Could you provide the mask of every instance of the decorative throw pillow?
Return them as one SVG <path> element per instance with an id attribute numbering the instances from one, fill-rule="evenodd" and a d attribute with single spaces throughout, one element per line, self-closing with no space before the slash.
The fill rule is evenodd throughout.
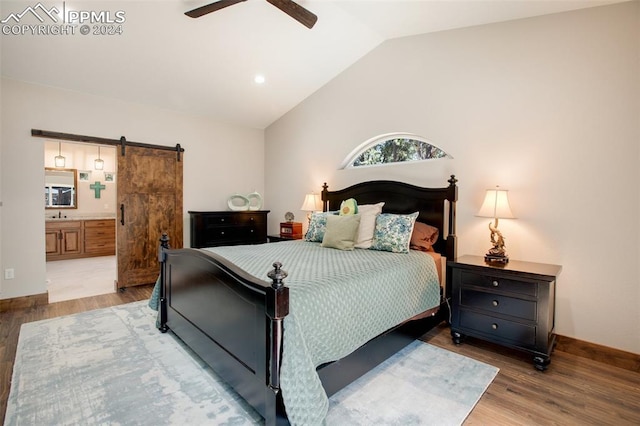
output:
<path id="1" fill-rule="evenodd" d="M 386 214 L 381 214 L 377 216 L 372 246 L 369 248 L 375 250 L 388 251 L 396 253 L 409 253 L 409 245 L 415 221 L 419 213 L 416 212 L 408 215 Z"/>
<path id="2" fill-rule="evenodd" d="M 318 242 L 322 242 L 326 229 L 327 217 L 331 215 L 336 215 L 337 212 L 333 211 L 327 212 L 316 212 L 312 213 L 310 220 L 309 227 L 305 236 L 305 241 Z"/>
<path id="3" fill-rule="evenodd" d="M 360 215 L 354 215 L 340 216 L 338 215 L 331 215 L 327 217 L 326 230 L 322 242 L 322 246 L 325 247 L 334 248 L 342 250 L 354 250 L 354 241 L 356 237 L 360 220 Z"/>
<path id="4" fill-rule="evenodd" d="M 415 222 L 415 223 L 410 242 L 410 248 L 415 250 L 428 251 L 433 251 L 433 244 L 435 244 L 439 236 L 439 232 L 438 228 L 432 226 L 421 222 Z"/>
<path id="5" fill-rule="evenodd" d="M 385 203 L 381 202 L 376 204 L 362 205 L 358 206 L 358 213 L 361 218 L 355 245 L 356 248 L 360 248 L 367 249 L 371 247 L 373 240 L 376 218 L 380 214 Z"/>
<path id="6" fill-rule="evenodd" d="M 356 200 L 352 198 L 342 201 L 339 212 L 339 215 L 354 215 L 358 213 L 358 208 Z"/>

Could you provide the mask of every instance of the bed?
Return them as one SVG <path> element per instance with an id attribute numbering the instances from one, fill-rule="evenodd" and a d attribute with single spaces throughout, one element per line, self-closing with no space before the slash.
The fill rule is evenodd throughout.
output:
<path id="1" fill-rule="evenodd" d="M 267 425 L 320 423 L 326 411 L 326 399 L 389 357 L 448 317 L 447 299 L 450 295 L 449 275 L 444 266 L 437 273 L 435 299 L 426 302 L 428 291 L 407 283 L 411 266 L 395 272 L 392 266 L 385 266 L 375 275 L 387 275 L 387 282 L 376 283 L 365 275 L 369 266 L 360 266 L 360 262 L 385 265 L 397 264 L 396 259 L 415 263 L 416 275 L 421 277 L 438 269 L 437 256 L 412 250 L 402 254 L 363 249 L 343 250 L 323 247 L 321 242 L 291 241 L 254 246 L 224 247 L 208 249 L 170 249 L 167 236 L 163 235 L 158 257 L 161 263 L 158 328 L 164 332 L 170 330 L 181 339 L 263 416 Z M 416 221 L 437 228 L 440 236 L 433 245 L 433 250 L 449 260 L 456 259 L 455 206 L 457 198 L 457 181 L 453 174 L 444 188 L 423 188 L 395 181 L 375 181 L 360 183 L 338 191 L 329 191 L 325 183 L 322 193 L 325 213 L 338 211 L 345 200 L 355 199 L 358 205 L 374 205 L 384 202 L 382 213 L 389 217 L 417 216 Z M 344 270 L 363 269 L 357 274 L 365 281 L 364 290 L 356 290 L 356 280 L 319 267 L 325 264 L 344 263 Z M 409 303 L 394 302 L 406 293 L 411 295 Z M 304 334 L 316 329 L 320 337 Z M 391 296 L 385 302 L 382 294 L 390 292 Z M 312 292 L 314 284 L 322 296 Z M 324 279 L 334 274 L 335 280 Z"/>

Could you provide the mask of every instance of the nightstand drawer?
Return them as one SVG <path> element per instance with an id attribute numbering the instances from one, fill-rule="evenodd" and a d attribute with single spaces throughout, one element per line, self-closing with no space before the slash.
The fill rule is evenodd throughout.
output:
<path id="1" fill-rule="evenodd" d="M 505 320 L 464 310 L 460 310 L 460 326 L 468 330 L 473 330 L 487 337 L 508 342 L 514 344 L 534 347 L 536 342 L 536 327 L 512 321 Z"/>
<path id="2" fill-rule="evenodd" d="M 461 285 L 472 285 L 504 291 L 532 296 L 537 296 L 537 285 L 534 283 L 503 278 L 492 275 L 483 275 L 466 271 L 461 271 Z"/>
<path id="3" fill-rule="evenodd" d="M 489 313 L 497 313 L 532 321 L 536 321 L 536 308 L 537 304 L 535 301 L 527 300 L 479 291 L 464 288 L 461 290 L 460 301 L 461 306 L 465 306 L 483 310 Z"/>

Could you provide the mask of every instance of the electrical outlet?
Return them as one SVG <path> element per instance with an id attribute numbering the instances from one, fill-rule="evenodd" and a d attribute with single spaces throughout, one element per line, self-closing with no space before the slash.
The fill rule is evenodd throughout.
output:
<path id="1" fill-rule="evenodd" d="M 15 277 L 15 272 L 13 268 L 7 268 L 6 270 L 5 268 L 4 274 L 5 280 L 14 279 Z"/>

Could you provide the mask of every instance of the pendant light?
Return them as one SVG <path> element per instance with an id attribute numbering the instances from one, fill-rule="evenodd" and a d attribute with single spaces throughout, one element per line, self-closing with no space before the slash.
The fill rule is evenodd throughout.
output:
<path id="1" fill-rule="evenodd" d="M 66 167 L 65 166 L 65 161 L 66 161 L 65 157 L 61 155 L 61 144 L 59 141 L 59 153 L 54 159 L 55 167 L 60 168 Z"/>
<path id="2" fill-rule="evenodd" d="M 98 146 L 98 158 L 94 160 L 94 168 L 97 170 L 103 170 L 104 168 L 104 159 L 103 161 L 100 157 L 100 146 Z"/>

